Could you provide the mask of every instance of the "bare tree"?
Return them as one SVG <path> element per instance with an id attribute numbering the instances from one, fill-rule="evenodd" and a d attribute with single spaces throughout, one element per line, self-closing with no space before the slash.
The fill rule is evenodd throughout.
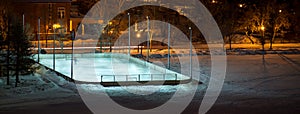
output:
<path id="1" fill-rule="evenodd" d="M 290 21 L 289 21 L 288 17 L 291 17 L 288 15 L 290 15 L 287 10 L 284 9 L 287 9 L 286 4 L 282 4 L 280 5 L 274 5 L 278 7 L 275 7 L 272 11 L 270 22 L 270 26 L 272 29 L 272 37 L 270 37 L 270 48 L 268 49 L 272 50 L 272 45 L 278 32 L 281 30 L 289 28 L 291 25 Z"/>

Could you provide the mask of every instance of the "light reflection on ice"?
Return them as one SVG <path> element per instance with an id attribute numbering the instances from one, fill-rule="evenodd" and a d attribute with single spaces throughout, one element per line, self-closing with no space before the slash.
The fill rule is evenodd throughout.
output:
<path id="1" fill-rule="evenodd" d="M 154 69 L 149 66 L 145 66 L 145 62 L 139 62 L 131 60 L 126 57 L 122 57 L 116 58 L 108 56 L 103 56 L 103 53 L 100 58 L 99 55 L 92 55 L 91 53 L 90 57 L 80 57 L 83 55 L 77 55 L 76 60 L 74 60 L 74 79 L 79 81 L 92 82 L 111 81 L 109 82 L 116 81 L 136 81 L 141 80 L 139 81 L 162 80 L 175 80 L 188 79 L 188 77 L 183 77 L 180 75 L 177 76 L 177 73 L 168 70 L 163 68 L 163 70 Z M 57 54 L 55 59 L 56 63 L 55 67 L 57 71 L 67 76 L 71 77 L 71 59 L 69 54 Z M 50 68 L 53 68 L 53 63 L 52 54 L 42 54 L 40 59 L 40 63 Z"/>

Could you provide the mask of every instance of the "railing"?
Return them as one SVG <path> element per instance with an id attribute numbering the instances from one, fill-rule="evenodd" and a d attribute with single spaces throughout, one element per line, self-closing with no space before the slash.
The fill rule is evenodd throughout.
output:
<path id="1" fill-rule="evenodd" d="M 176 73 L 171 73 L 173 74 L 169 73 L 170 74 L 166 73 L 167 74 L 136 74 L 120 75 L 101 75 L 101 82 L 104 82 L 103 79 L 105 77 L 111 77 L 109 81 L 104 81 L 106 82 L 110 82 L 123 81 L 138 81 L 136 82 L 145 81 L 157 81 L 172 80 L 177 81 L 178 79 L 178 77 Z M 171 76 L 171 78 L 167 78 L 167 76 Z M 117 76 L 119 79 L 118 81 L 116 78 Z M 159 78 L 160 77 L 162 78 Z M 148 79 L 149 78 L 151 79 Z"/>

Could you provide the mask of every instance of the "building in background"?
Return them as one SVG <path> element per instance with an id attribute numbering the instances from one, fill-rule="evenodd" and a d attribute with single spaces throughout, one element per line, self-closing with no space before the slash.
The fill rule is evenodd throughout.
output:
<path id="1" fill-rule="evenodd" d="M 15 14 L 19 17 L 23 17 L 24 14 L 24 21 L 26 26 L 31 26 L 29 27 L 34 35 L 35 34 L 36 34 L 38 30 L 38 20 L 40 17 L 40 30 L 41 38 L 42 40 L 46 40 L 50 38 L 55 32 L 61 34 L 65 36 L 70 33 L 70 18 L 71 0 L 13 0 L 13 2 L 15 6 L 15 11 L 19 14 Z"/>

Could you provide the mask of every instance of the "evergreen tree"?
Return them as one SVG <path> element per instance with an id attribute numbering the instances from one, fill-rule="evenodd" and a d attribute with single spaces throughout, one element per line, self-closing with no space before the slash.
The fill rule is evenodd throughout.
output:
<path id="1" fill-rule="evenodd" d="M 32 64 L 34 63 L 32 59 L 31 59 L 33 54 L 32 53 L 31 48 L 32 50 L 32 47 L 27 36 L 26 35 L 23 30 L 22 24 L 18 23 L 12 26 L 11 32 L 11 36 L 9 39 L 11 43 L 12 49 L 12 54 L 14 58 L 13 59 L 15 65 L 14 69 L 15 68 L 16 81 L 15 85 L 16 87 L 19 82 L 19 74 L 22 72 L 28 73 Z"/>

